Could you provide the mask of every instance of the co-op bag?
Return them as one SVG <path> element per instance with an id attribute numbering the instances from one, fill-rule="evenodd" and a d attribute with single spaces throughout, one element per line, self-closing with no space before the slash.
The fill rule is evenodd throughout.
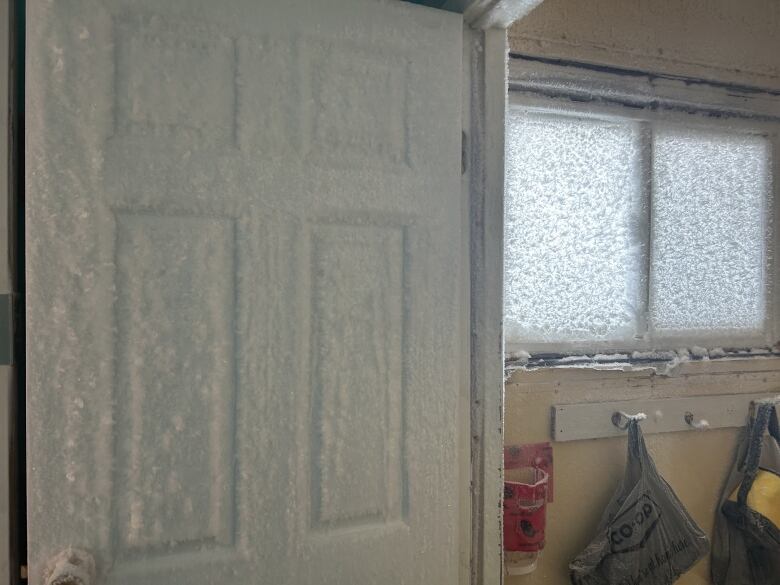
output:
<path id="1" fill-rule="evenodd" d="M 628 460 L 624 477 L 603 515 L 595 539 L 570 565 L 571 582 L 575 585 L 669 585 L 707 553 L 709 546 L 707 537 L 689 515 L 666 481 L 659 474 L 647 450 L 638 421 L 630 420 L 628 427 Z"/>
<path id="2" fill-rule="evenodd" d="M 780 581 L 780 465 L 780 426 L 778 422 L 776 401 L 756 402 L 753 416 L 742 434 L 735 462 L 726 483 L 717 512 L 713 542 L 711 569 L 712 580 L 717 585 L 777 585 Z"/>

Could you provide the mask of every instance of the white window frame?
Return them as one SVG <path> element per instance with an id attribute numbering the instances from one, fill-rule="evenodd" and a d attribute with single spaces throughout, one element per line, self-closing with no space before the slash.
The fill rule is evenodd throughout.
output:
<path id="1" fill-rule="evenodd" d="M 766 223 L 768 248 L 767 292 L 764 336 L 744 336 L 724 335 L 722 339 L 704 333 L 656 336 L 647 327 L 648 338 L 620 341 L 586 341 L 506 344 L 507 357 L 517 356 L 520 351 L 535 355 L 609 354 L 655 350 L 672 350 L 683 347 L 702 346 L 709 348 L 726 346 L 730 349 L 774 346 L 780 338 L 780 294 L 776 291 L 780 271 L 780 135 L 780 94 L 753 88 L 664 76 L 657 76 L 574 63 L 563 64 L 543 59 L 516 56 L 510 58 L 508 110 L 535 112 L 542 111 L 574 116 L 635 121 L 647 127 L 640 131 L 639 141 L 651 141 L 650 125 L 669 125 L 717 130 L 721 128 L 765 136 L 770 142 L 772 153 L 770 165 L 772 184 L 769 196 L 771 213 Z M 642 260 L 646 273 L 650 266 L 650 219 L 649 209 L 644 226 L 645 255 Z M 644 156 L 643 173 L 647 174 L 642 195 L 645 203 L 650 202 L 649 159 Z M 645 298 L 645 308 L 649 309 L 649 299 Z"/>

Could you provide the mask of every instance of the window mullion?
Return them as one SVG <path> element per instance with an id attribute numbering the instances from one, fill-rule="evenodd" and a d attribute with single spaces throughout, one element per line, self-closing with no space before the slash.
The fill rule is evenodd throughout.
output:
<path id="1" fill-rule="evenodd" d="M 644 347 L 652 341 L 651 337 L 649 313 L 652 298 L 651 279 L 652 255 L 652 177 L 653 137 L 652 124 L 646 120 L 638 123 L 638 139 L 640 195 L 639 227 L 638 232 L 642 250 L 640 276 L 641 298 L 637 326 L 640 345 Z"/>
<path id="2" fill-rule="evenodd" d="M 768 254 L 772 260 L 767 269 L 769 273 L 766 278 L 765 285 L 765 293 L 769 308 L 767 312 L 766 341 L 771 347 L 780 341 L 780 129 L 776 126 L 771 134 L 770 189 L 769 201 L 770 209 L 767 215 L 767 238 L 769 247 Z"/>

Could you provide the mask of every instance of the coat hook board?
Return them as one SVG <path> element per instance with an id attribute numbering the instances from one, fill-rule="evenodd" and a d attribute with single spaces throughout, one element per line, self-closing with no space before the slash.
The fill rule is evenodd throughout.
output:
<path id="1" fill-rule="evenodd" d="M 763 393 L 759 394 L 739 394 L 699 396 L 679 398 L 653 398 L 606 402 L 556 405 L 552 407 L 552 438 L 556 441 L 571 441 L 624 436 L 627 418 L 640 418 L 644 434 L 686 431 L 703 431 L 720 428 L 739 427 L 746 424 L 752 401 L 772 398 L 778 394 Z M 645 418 L 639 417 L 636 413 L 642 414 Z"/>

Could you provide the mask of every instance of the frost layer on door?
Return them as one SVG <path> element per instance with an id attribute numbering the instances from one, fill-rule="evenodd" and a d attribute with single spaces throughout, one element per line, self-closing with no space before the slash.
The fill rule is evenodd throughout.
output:
<path id="1" fill-rule="evenodd" d="M 640 295 L 639 274 L 641 263 L 640 236 L 637 229 L 641 192 L 640 188 L 636 129 L 632 123 L 513 111 L 508 112 L 507 136 L 505 221 L 505 296 L 504 320 L 506 342 L 534 342 L 612 340 L 625 339 L 635 334 Z"/>
<path id="2" fill-rule="evenodd" d="M 28 469 L 30 582 L 39 585 L 50 555 L 71 545 L 94 552 L 102 581 L 110 585 L 167 585 L 229 583 L 302 585 L 426 583 L 440 585 L 458 582 L 460 543 L 467 547 L 466 476 L 467 387 L 462 376 L 464 337 L 460 150 L 463 18 L 398 1 L 224 0 L 218 2 L 69 0 L 29 3 L 28 119 L 26 227 L 28 258 Z"/>
<path id="3" fill-rule="evenodd" d="M 743 334 L 760 333 L 764 326 L 765 315 L 766 225 L 770 147 L 766 137 L 687 129 L 660 128 L 655 132 L 651 284 L 651 316 L 653 327 L 668 334 L 698 330 L 714 333 L 733 332 Z"/>
<path id="4" fill-rule="evenodd" d="M 183 27 L 170 25 L 157 15 L 124 15 L 115 19 L 117 39 L 115 50 L 116 84 L 116 132 L 120 134 L 149 134 L 161 136 L 176 135 L 192 140 L 220 143 L 234 143 L 235 80 L 234 75 L 236 50 L 233 40 L 198 26 Z M 219 87 L 219 91 L 208 91 L 209 86 Z"/>
<path id="5" fill-rule="evenodd" d="M 339 226 L 316 226 L 312 239 L 313 259 L 313 334 L 314 376 L 312 414 L 312 526 L 324 528 L 339 525 L 393 520 L 401 517 L 405 490 L 402 453 L 404 390 L 402 345 L 405 314 L 403 307 L 403 228 Z"/>
<path id="6" fill-rule="evenodd" d="M 317 105 L 312 109 L 311 124 L 312 150 L 321 156 L 329 154 L 332 158 L 334 152 L 395 163 L 409 163 L 409 152 L 407 118 L 407 102 L 408 80 L 407 62 L 400 57 L 386 51 L 381 55 L 367 51 L 362 47 L 339 47 L 342 43 L 312 47 L 313 57 L 311 66 L 313 95 Z M 383 104 L 381 115 L 377 115 L 377 104 Z"/>
<path id="7" fill-rule="evenodd" d="M 119 554 L 167 552 L 209 545 L 232 545 L 234 522 L 234 397 L 235 387 L 234 348 L 234 221 L 227 219 L 118 213 L 117 218 L 116 269 L 116 318 L 117 334 L 115 499 L 116 513 L 115 545 Z"/>

